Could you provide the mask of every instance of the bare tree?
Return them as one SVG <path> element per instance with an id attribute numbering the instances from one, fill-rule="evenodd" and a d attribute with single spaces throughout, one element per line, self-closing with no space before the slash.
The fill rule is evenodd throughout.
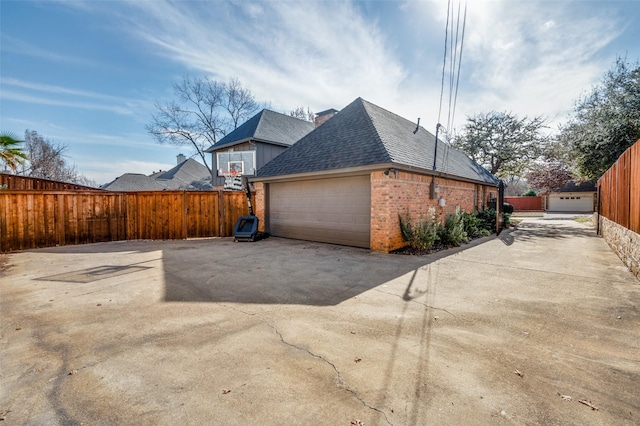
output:
<path id="1" fill-rule="evenodd" d="M 177 100 L 164 104 L 156 103 L 157 112 L 152 115 L 152 120 L 146 127 L 159 143 L 169 143 L 179 146 L 190 146 L 201 159 L 212 174 L 212 169 L 207 160 L 205 150 L 256 112 L 258 105 L 249 89 L 243 87 L 238 79 L 234 78 L 230 79 L 228 83 L 223 83 L 208 77 L 195 77 L 185 76 L 181 82 L 174 84 L 174 90 Z"/>
<path id="2" fill-rule="evenodd" d="M 306 109 L 302 106 L 299 106 L 289 112 L 289 114 L 292 117 L 298 118 L 306 121 L 313 122 L 314 122 L 315 118 L 315 114 L 308 106 Z"/>
<path id="3" fill-rule="evenodd" d="M 244 88 L 238 78 L 231 78 L 228 83 L 224 86 L 224 93 L 226 97 L 226 101 L 225 108 L 231 118 L 230 126 L 233 130 L 253 115 L 258 108 L 258 105 L 250 89 Z"/>
<path id="4" fill-rule="evenodd" d="M 19 174 L 30 177 L 68 182 L 74 182 L 80 177 L 74 165 L 68 165 L 64 154 L 68 149 L 67 145 L 55 142 L 40 135 L 35 131 L 25 130 L 25 149 L 28 160 L 23 166 Z"/>

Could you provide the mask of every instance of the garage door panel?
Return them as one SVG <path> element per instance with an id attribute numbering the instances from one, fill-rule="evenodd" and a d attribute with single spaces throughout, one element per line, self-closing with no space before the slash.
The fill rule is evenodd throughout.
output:
<path id="1" fill-rule="evenodd" d="M 564 211 L 585 212 L 593 212 L 593 197 L 591 194 L 583 195 L 568 195 L 564 196 L 549 196 L 549 205 L 548 210 L 560 212 Z"/>
<path id="2" fill-rule="evenodd" d="M 352 177 L 324 179 L 306 181 L 275 183 L 269 185 L 269 225 L 271 234 L 275 236 L 363 247 L 370 247 L 370 184 L 369 175 Z"/>

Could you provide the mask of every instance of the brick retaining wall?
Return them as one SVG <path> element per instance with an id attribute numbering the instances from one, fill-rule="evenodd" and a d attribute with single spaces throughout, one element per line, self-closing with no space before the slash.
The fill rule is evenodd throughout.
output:
<path id="1" fill-rule="evenodd" d="M 600 234 L 612 249 L 620 258 L 635 276 L 640 280 L 640 235 L 600 215 Z"/>

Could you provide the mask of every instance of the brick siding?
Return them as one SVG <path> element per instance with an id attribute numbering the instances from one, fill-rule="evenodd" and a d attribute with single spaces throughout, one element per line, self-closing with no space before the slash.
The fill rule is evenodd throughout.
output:
<path id="1" fill-rule="evenodd" d="M 442 178 L 436 178 L 436 183 L 439 188 L 437 199 L 429 199 L 432 177 L 415 173 L 399 171 L 397 175 L 391 172 L 386 176 L 383 171 L 371 172 L 371 241 L 370 250 L 381 252 L 389 252 L 407 245 L 403 238 L 401 233 L 398 215 L 409 212 L 411 218 L 416 220 L 428 217 L 430 208 L 435 208 L 437 219 L 443 221 L 447 214 L 454 213 L 457 207 L 466 212 L 484 208 L 490 198 L 496 198 L 498 191 L 497 187 L 481 185 Z M 264 182 L 256 182 L 254 187 L 256 192 L 254 210 L 260 220 L 259 229 L 263 232 L 265 225 L 266 199 Z M 438 201 L 442 197 L 446 202 L 445 207 L 440 207 Z"/>
<path id="2" fill-rule="evenodd" d="M 436 199 L 430 199 L 430 184 L 433 177 L 419 174 L 400 171 L 395 176 L 392 172 L 385 176 L 383 171 L 371 173 L 371 251 L 389 252 L 407 245 L 403 238 L 401 233 L 398 215 L 408 213 L 412 219 L 416 220 L 428 217 L 430 208 L 434 209 L 438 220 L 443 221 L 447 214 L 454 213 L 457 207 L 466 212 L 470 212 L 476 209 L 482 209 L 491 197 L 497 197 L 497 188 L 442 178 L 435 178 L 439 189 Z M 444 207 L 440 207 L 438 201 L 442 197 L 446 203 Z"/>

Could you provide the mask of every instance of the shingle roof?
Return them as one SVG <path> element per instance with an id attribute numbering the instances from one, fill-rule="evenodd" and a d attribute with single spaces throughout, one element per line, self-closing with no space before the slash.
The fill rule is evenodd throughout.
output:
<path id="1" fill-rule="evenodd" d="M 126 173 L 118 177 L 113 181 L 102 186 L 102 189 L 113 191 L 142 191 L 163 190 L 164 186 L 150 177 L 143 174 Z"/>
<path id="2" fill-rule="evenodd" d="M 433 161 L 435 137 L 421 126 L 415 134 L 416 124 L 362 99 L 358 98 L 324 124 L 301 139 L 258 171 L 258 177 L 267 177 L 332 170 L 362 166 L 393 163 L 399 166 L 407 166 L 430 171 L 433 167 Z M 437 157 L 437 171 L 475 181 L 497 184 L 496 178 L 462 152 L 439 141 Z"/>
<path id="3" fill-rule="evenodd" d="M 155 180 L 164 185 L 166 189 L 188 189 L 207 190 L 212 188 L 211 181 L 211 175 L 208 169 L 204 165 L 193 159 L 188 159 L 168 171 L 155 175 Z"/>
<path id="4" fill-rule="evenodd" d="M 287 146 L 291 145 L 314 129 L 314 124 L 297 118 L 265 109 L 264 109 L 210 147 L 204 152 L 210 152 L 250 140 L 257 140 Z"/>
<path id="5" fill-rule="evenodd" d="M 597 191 L 597 188 L 595 182 L 581 182 L 577 183 L 572 180 L 567 183 L 556 192 L 593 192 Z"/>
<path id="6" fill-rule="evenodd" d="M 164 190 L 207 190 L 212 189 L 211 180 L 211 175 L 205 166 L 193 159 L 188 159 L 167 171 L 154 173 L 149 176 L 141 174 L 127 173 L 117 178 L 113 181 L 107 184 L 102 186 L 102 189 L 113 191 L 141 191 Z"/>

